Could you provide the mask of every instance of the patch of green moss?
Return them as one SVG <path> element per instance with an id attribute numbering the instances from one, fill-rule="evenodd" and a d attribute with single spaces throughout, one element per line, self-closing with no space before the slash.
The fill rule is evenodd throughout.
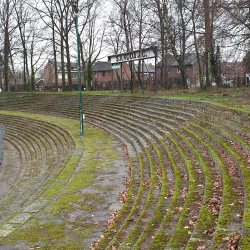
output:
<path id="1" fill-rule="evenodd" d="M 236 107 L 229 107 L 228 104 L 216 103 L 214 103 L 218 106 L 225 107 L 226 109 L 230 109 L 230 110 L 239 112 L 244 114 L 248 114 L 250 117 L 250 112 L 249 110 Z"/>
<path id="2" fill-rule="evenodd" d="M 241 238 L 239 242 L 240 248 L 240 249 L 245 250 L 249 250 L 250 242 L 250 232 L 248 231 L 247 230 L 244 234 L 244 238 Z"/>
<path id="3" fill-rule="evenodd" d="M 50 116 L 46 116 L 22 113 L 6 112 L 9 114 L 28 117 L 56 124 L 69 132 L 76 147 L 72 157 L 69 157 L 68 161 L 64 168 L 53 180 L 47 190 L 43 193 L 39 192 L 40 199 L 54 199 L 37 215 L 44 216 L 45 223 L 42 222 L 41 219 L 33 218 L 10 236 L 2 241 L 2 244 L 15 244 L 20 240 L 24 240 L 31 246 L 36 246 L 37 242 L 42 242 L 46 247 L 43 249 L 79 249 L 85 247 L 82 242 L 84 238 L 92 236 L 92 229 L 99 226 L 94 224 L 87 224 L 83 221 L 71 222 L 65 222 L 65 217 L 70 212 L 78 210 L 92 211 L 105 197 L 94 193 L 88 194 L 82 194 L 81 190 L 93 184 L 96 189 L 96 183 L 95 179 L 99 173 L 103 173 L 103 168 L 108 168 L 114 164 L 116 159 L 120 158 L 120 152 L 113 149 L 117 146 L 112 139 L 102 132 L 92 128 L 85 126 L 85 136 L 82 138 L 78 135 L 79 123 L 74 121 Z M 54 219 L 61 221 L 60 223 L 53 223 Z M 89 247 L 85 246 L 86 250 Z"/>
<path id="4" fill-rule="evenodd" d="M 72 223 L 73 228 L 69 229 L 64 222 L 60 223 L 56 223 L 50 222 L 45 223 L 40 219 L 36 219 L 28 227 L 24 228 L 15 234 L 10 236 L 8 239 L 4 240 L 3 244 L 15 244 L 15 242 L 23 241 L 28 243 L 31 247 L 35 247 L 41 244 L 45 247 L 39 248 L 44 250 L 51 249 L 70 249 L 68 250 L 82 249 L 82 248 L 86 249 L 89 247 L 83 243 L 82 240 L 85 237 L 91 237 L 92 232 L 91 227 L 96 227 L 96 225 L 87 224 L 81 230 L 77 229 Z M 70 233 L 71 230 L 74 230 L 74 234 L 73 237 Z M 70 225 L 70 223 L 67 224 Z"/>

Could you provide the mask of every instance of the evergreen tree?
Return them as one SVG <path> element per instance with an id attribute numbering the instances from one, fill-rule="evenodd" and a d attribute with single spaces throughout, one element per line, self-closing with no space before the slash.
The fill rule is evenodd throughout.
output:
<path id="1" fill-rule="evenodd" d="M 217 86 L 221 86 L 222 85 L 221 72 L 222 74 L 221 65 L 221 57 L 219 44 L 218 46 L 217 44 L 216 51 L 215 53 L 214 48 L 213 49 L 212 57 L 211 58 L 212 74 L 213 79 L 214 79 Z"/>

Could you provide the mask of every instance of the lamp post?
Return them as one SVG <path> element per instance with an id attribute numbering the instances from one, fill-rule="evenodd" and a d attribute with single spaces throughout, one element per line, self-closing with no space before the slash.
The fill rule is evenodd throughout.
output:
<path id="1" fill-rule="evenodd" d="M 77 42 L 78 60 L 78 73 L 79 91 L 79 95 L 80 113 L 80 128 L 81 136 L 83 136 L 84 135 L 83 122 L 82 102 L 81 93 L 81 81 L 80 64 L 80 58 L 79 43 L 78 26 L 78 17 L 79 13 L 77 5 L 78 4 L 74 1 L 72 1 L 72 5 L 73 13 L 75 17 L 76 34 L 77 38 Z"/>

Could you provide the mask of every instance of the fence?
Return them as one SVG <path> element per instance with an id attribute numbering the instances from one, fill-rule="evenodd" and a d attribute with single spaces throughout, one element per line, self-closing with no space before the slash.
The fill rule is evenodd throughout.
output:
<path id="1" fill-rule="evenodd" d="M 5 133 L 5 128 L 1 123 L 0 126 L 0 162 L 1 164 L 2 156 L 2 141 L 4 137 Z"/>
<path id="2" fill-rule="evenodd" d="M 97 90 L 103 91 L 101 90 L 111 91 L 112 89 L 112 82 L 110 81 L 105 81 L 99 82 L 96 81 L 92 82 L 92 90 Z M 153 89 L 154 91 L 154 79 L 146 79 L 148 80 L 144 80 L 144 89 Z M 122 85 L 123 92 L 124 91 L 130 91 L 131 87 L 131 81 L 129 80 L 123 80 Z M 116 90 L 121 90 L 121 83 L 117 81 L 113 81 L 113 89 Z M 137 80 L 134 82 L 133 83 L 133 89 L 135 90 L 142 87 L 142 83 Z"/>

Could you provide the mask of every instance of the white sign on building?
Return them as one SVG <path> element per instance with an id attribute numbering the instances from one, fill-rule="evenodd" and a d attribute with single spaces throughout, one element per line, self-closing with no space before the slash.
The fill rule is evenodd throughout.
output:
<path id="1" fill-rule="evenodd" d="M 154 58 L 157 56 L 157 47 L 153 47 L 151 48 L 143 49 L 131 52 L 124 53 L 116 55 L 109 56 L 108 59 L 111 64 L 120 63 L 137 60 L 141 60 L 145 59 Z"/>

